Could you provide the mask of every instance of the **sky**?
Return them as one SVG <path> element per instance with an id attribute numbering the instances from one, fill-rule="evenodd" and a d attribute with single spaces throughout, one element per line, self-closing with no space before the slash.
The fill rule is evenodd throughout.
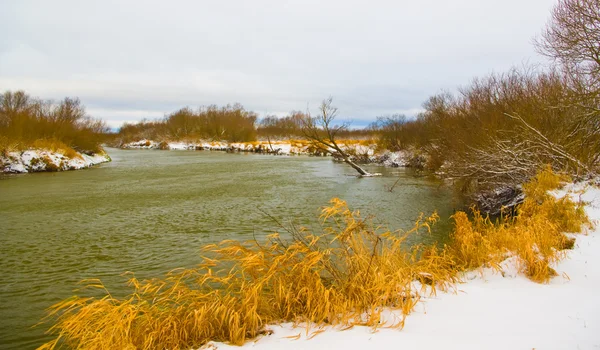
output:
<path id="1" fill-rule="evenodd" d="M 36 97 L 59 100 L 67 96 L 80 98 L 90 116 L 105 119 L 113 129 L 125 122 L 159 118 L 184 106 L 196 107 L 217 104 L 239 103 L 260 115 L 284 115 L 292 110 L 315 111 L 321 101 L 330 96 L 339 110 L 339 118 L 364 126 L 378 116 L 401 113 L 414 117 L 428 97 L 445 90 L 453 91 L 469 83 L 473 78 L 506 71 L 512 67 L 546 62 L 533 50 L 532 39 L 542 31 L 556 0 L 398 0 L 394 1 L 308 0 L 137 1 L 0 0 L 0 89 L 4 91 L 21 89 Z"/>

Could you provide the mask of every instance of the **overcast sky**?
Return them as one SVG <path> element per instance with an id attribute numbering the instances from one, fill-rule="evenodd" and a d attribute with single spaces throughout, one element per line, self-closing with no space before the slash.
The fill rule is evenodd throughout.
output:
<path id="1" fill-rule="evenodd" d="M 113 128 L 126 121 L 160 117 L 181 107 L 238 102 L 262 116 L 315 107 L 326 97 L 333 96 L 341 117 L 353 120 L 358 126 L 380 115 L 396 113 L 415 114 L 428 97 L 445 89 L 454 89 L 475 77 L 506 70 L 515 65 L 544 62 L 534 51 L 531 41 L 542 29 L 556 0 L 490 0 L 304 1 L 225 1 L 56 1 L 0 0 L 0 89 L 5 90 L 23 89 L 37 97 L 59 99 L 68 96 L 79 96 L 91 116 L 105 118 Z"/>

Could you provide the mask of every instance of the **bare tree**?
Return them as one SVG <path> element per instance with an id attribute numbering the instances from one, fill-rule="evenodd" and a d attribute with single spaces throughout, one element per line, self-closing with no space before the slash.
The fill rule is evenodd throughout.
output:
<path id="1" fill-rule="evenodd" d="M 31 107 L 31 100 L 30 96 L 23 91 L 18 91 L 14 92 L 10 91 L 6 91 L 6 92 L 0 95 L 0 126 L 8 126 L 12 119 L 16 118 L 19 113 L 23 113 L 28 111 Z"/>
<path id="2" fill-rule="evenodd" d="M 81 103 L 80 98 L 73 98 L 65 97 L 56 107 L 53 114 L 52 118 L 57 122 L 68 124 L 74 124 L 85 117 L 86 115 L 85 107 Z"/>
<path id="3" fill-rule="evenodd" d="M 344 149 L 337 143 L 336 139 L 339 133 L 348 129 L 348 124 L 346 123 L 339 125 L 333 123 L 338 111 L 336 107 L 332 106 L 332 98 L 330 97 L 323 101 L 319 107 L 319 116 L 313 117 L 308 113 L 302 120 L 302 132 L 306 139 L 311 142 L 312 146 L 327 154 L 339 157 L 346 163 L 358 172 L 360 176 L 369 177 L 379 174 L 371 174 L 350 159 L 350 157 Z"/>
<path id="4" fill-rule="evenodd" d="M 592 94 L 597 99 L 600 91 L 600 0 L 560 0 L 552 12 L 551 18 L 541 36 L 534 41 L 538 52 L 555 60 L 571 79 L 572 85 L 581 93 L 588 95 Z"/>
<path id="5" fill-rule="evenodd" d="M 587 145 L 597 145 L 600 138 L 600 0 L 560 0 L 554 8 L 549 21 L 541 35 L 534 43 L 538 52 L 554 60 L 558 67 L 564 74 L 565 84 L 570 90 L 569 99 L 563 102 L 574 110 L 572 125 L 568 128 L 570 140 L 579 140 Z M 600 148 L 595 147 L 593 152 L 588 156 L 590 164 L 596 164 L 600 158 Z"/>

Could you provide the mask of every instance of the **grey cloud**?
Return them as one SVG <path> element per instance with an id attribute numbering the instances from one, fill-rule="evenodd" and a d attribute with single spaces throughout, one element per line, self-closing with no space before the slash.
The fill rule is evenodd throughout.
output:
<path id="1" fill-rule="evenodd" d="M 291 110 L 302 110 L 331 95 L 345 116 L 365 120 L 396 111 L 416 110 L 427 97 L 444 89 L 451 89 L 467 83 L 473 77 L 507 69 L 524 61 L 540 62 L 531 45 L 531 38 L 540 31 L 548 16 L 554 0 L 459 1 L 241 1 L 46 1 L 25 0 L 0 2 L 0 29 L 6 39 L 0 40 L 0 86 L 4 89 L 24 89 L 37 96 L 57 99 L 67 96 L 79 96 L 90 111 L 104 111 L 101 116 L 116 124 L 124 114 L 138 121 L 142 110 L 151 115 L 168 113 L 180 107 L 240 102 L 247 108 L 262 114 L 281 114 Z"/>

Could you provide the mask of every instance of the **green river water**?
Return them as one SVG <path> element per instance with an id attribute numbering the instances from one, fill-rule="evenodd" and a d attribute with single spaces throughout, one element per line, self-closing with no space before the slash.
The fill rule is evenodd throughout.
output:
<path id="1" fill-rule="evenodd" d="M 126 279 L 121 273 L 132 270 L 139 278 L 158 277 L 176 267 L 191 267 L 199 262 L 199 248 L 204 244 L 227 239 L 245 240 L 279 231 L 276 223 L 262 212 L 268 213 L 282 222 L 318 228 L 318 211 L 333 197 L 344 198 L 352 209 L 360 209 L 362 215 L 374 215 L 377 223 L 393 228 L 410 228 L 420 212 L 431 213 L 436 208 L 442 218 L 447 218 L 457 205 L 449 191 L 430 179 L 416 175 L 405 169 L 367 166 L 369 171 L 384 173 L 381 177 L 358 179 L 350 167 L 327 158 L 297 156 L 293 157 L 201 151 L 107 150 L 113 162 L 78 171 L 0 176 L 0 349 L 33 349 L 49 339 L 43 334 L 48 325 L 33 327 L 44 315 L 49 306 L 74 294 L 78 281 L 87 278 L 100 278 L 111 291 L 123 292 Z M 432 235 L 415 236 L 411 242 L 441 242 L 448 234 L 448 220 L 436 225 Z M 392 192 L 388 191 L 399 176 L 400 180 Z"/>

